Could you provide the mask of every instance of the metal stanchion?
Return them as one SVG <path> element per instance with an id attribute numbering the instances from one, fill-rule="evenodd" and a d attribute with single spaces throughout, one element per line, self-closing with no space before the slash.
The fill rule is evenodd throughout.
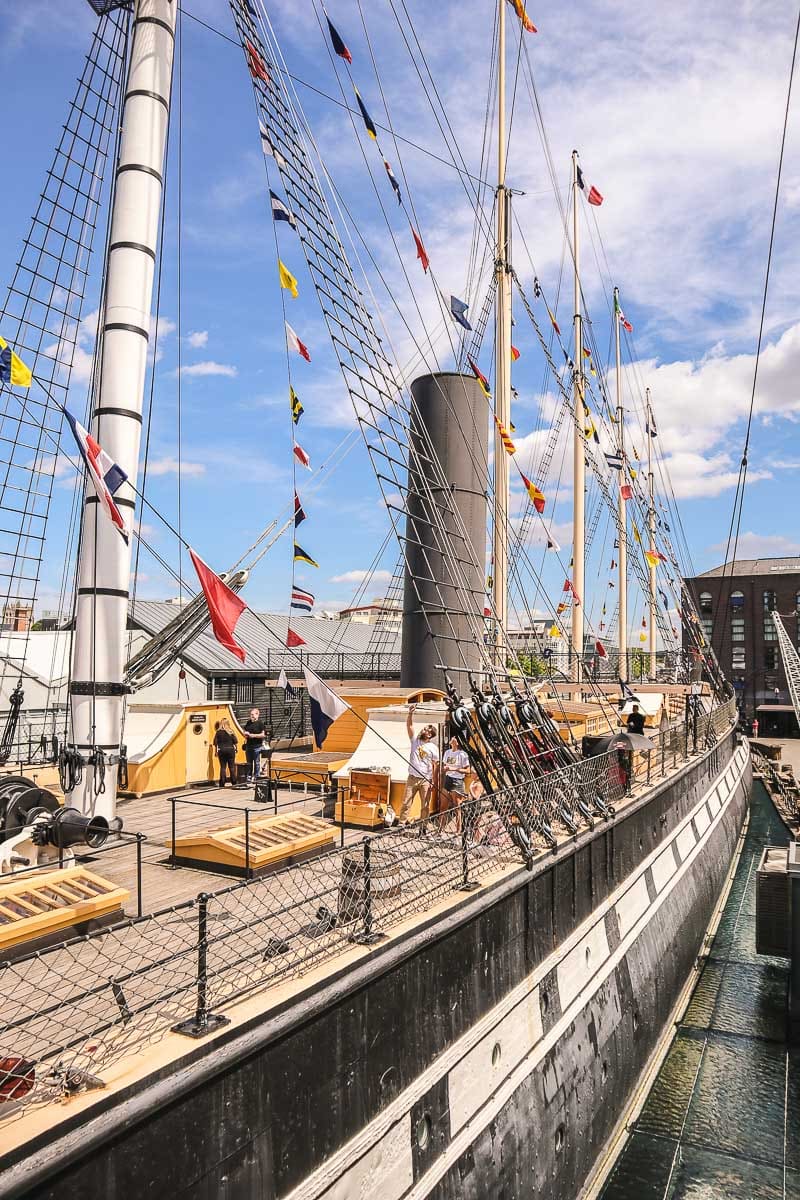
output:
<path id="1" fill-rule="evenodd" d="M 363 874 L 362 878 L 363 888 L 363 926 L 360 933 L 352 935 L 351 940 L 362 945 L 371 945 L 384 939 L 386 935 L 373 930 L 372 895 L 372 875 L 371 842 L 370 837 L 363 837 Z"/>
<path id="2" fill-rule="evenodd" d="M 172 1031 L 193 1038 L 200 1038 L 230 1023 L 229 1018 L 210 1012 L 208 1005 L 208 902 L 212 897 L 207 893 L 200 893 L 197 898 L 198 908 L 198 954 L 197 977 L 197 1004 L 194 1016 L 172 1027 Z"/>

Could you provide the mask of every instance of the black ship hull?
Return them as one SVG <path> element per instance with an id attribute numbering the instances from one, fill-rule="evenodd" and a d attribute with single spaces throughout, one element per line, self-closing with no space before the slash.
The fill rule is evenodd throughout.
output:
<path id="1" fill-rule="evenodd" d="M 439 913 L 429 914 L 352 964 L 336 967 L 269 1010 L 240 1023 L 123 1091 L 100 1098 L 91 1112 L 64 1114 L 57 1129 L 4 1164 L 0 1195 L 70 1198 L 146 1194 L 178 1197 L 348 1200 L 357 1197 L 519 1198 L 533 1195 L 572 1200 L 579 1195 L 654 1049 L 695 961 L 734 853 L 751 789 L 749 750 L 730 735 L 608 822 L 582 834 L 528 872 L 521 869 Z"/>

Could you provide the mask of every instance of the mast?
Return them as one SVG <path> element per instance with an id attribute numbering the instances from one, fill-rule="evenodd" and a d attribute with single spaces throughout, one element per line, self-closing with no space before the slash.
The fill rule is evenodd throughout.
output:
<path id="1" fill-rule="evenodd" d="M 584 614 L 585 492 L 585 458 L 583 434 L 584 418 L 583 410 L 584 396 L 581 296 L 579 264 L 578 152 L 573 150 L 572 158 L 574 296 L 574 342 L 575 366 L 573 378 L 574 407 L 573 458 L 573 529 L 572 616 L 571 629 L 575 679 L 581 681 L 584 634 Z"/>
<path id="2" fill-rule="evenodd" d="M 98 399 L 91 423 L 92 436 L 129 477 L 114 497 L 130 532 L 128 545 L 102 511 L 93 493 L 85 495 L 83 508 L 70 700 L 73 747 L 84 761 L 83 779 L 70 796 L 70 802 L 82 810 L 113 818 L 116 800 L 117 764 L 125 691 L 124 676 L 134 498 L 137 475 L 153 285 L 162 194 L 177 9 L 175 0 L 136 0 L 106 270 L 106 286 L 98 351 L 100 366 Z"/>
<path id="3" fill-rule="evenodd" d="M 498 181 L 497 186 L 496 299 L 495 322 L 496 369 L 494 395 L 494 415 L 506 430 L 510 427 L 511 369 L 511 282 L 509 252 L 510 224 L 510 194 L 505 184 L 507 146 L 506 137 L 505 74 L 505 16 L 506 0 L 498 0 L 499 10 L 498 43 Z M 493 592 L 495 612 L 499 631 L 507 628 L 508 604 L 507 557 L 507 525 L 509 506 L 509 464 L 500 433 L 496 426 L 494 452 L 493 569 Z M 506 666 L 503 662 L 498 664 L 501 670 Z"/>
<path id="4" fill-rule="evenodd" d="M 624 681 L 628 681 L 627 610 L 627 546 L 626 541 L 627 531 L 626 502 L 623 498 L 620 485 L 618 500 L 618 585 L 619 592 L 618 627 L 619 667 L 620 678 Z M 616 418 L 618 437 L 618 451 L 622 461 L 622 467 L 620 471 L 620 484 L 625 480 L 624 411 L 622 397 L 620 331 L 618 288 L 614 287 L 614 298 L 615 380 L 616 384 Z"/>
<path id="5" fill-rule="evenodd" d="M 656 554 L 656 530 L 652 455 L 653 451 L 652 416 L 650 401 L 650 389 L 646 388 L 646 421 L 648 468 L 648 489 L 649 503 L 648 514 L 649 536 L 649 550 L 652 556 Z M 651 562 L 649 566 L 649 580 L 650 584 L 649 601 L 649 676 L 652 681 L 656 676 L 656 566 Z"/>

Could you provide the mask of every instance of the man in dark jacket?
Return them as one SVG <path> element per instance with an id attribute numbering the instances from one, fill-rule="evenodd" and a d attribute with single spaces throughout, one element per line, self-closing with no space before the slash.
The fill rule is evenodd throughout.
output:
<path id="1" fill-rule="evenodd" d="M 250 718 L 243 728 L 246 736 L 245 749 L 248 770 L 247 775 L 249 783 L 253 783 L 260 773 L 260 761 L 266 733 L 265 723 L 260 718 L 260 710 L 255 707 L 250 710 Z"/>
<path id="2" fill-rule="evenodd" d="M 630 713 L 627 719 L 627 728 L 628 732 L 642 735 L 644 732 L 644 716 L 640 711 L 638 705 L 634 704 Z"/>

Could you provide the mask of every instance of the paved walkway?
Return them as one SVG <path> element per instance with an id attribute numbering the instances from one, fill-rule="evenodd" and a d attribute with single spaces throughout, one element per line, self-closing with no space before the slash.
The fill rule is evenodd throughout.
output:
<path id="1" fill-rule="evenodd" d="M 788 960 L 758 956 L 755 950 L 755 905 L 756 869 L 765 844 L 786 844 L 788 837 L 761 783 L 754 784 L 749 830 L 737 871 L 711 951 L 687 1009 L 628 1142 L 600 1194 L 606 1200 L 800 1200 L 800 1047 L 789 1048 L 785 1041 Z"/>

